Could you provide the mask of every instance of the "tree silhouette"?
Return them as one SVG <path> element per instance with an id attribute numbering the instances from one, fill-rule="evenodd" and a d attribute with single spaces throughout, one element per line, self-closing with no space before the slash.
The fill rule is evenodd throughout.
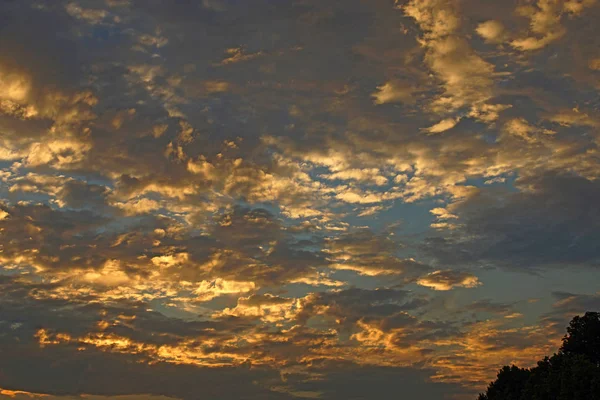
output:
<path id="1" fill-rule="evenodd" d="M 576 316 L 571 321 L 567 329 L 568 334 L 562 339 L 563 343 L 560 350 L 563 354 L 578 354 L 586 356 L 592 363 L 600 364 L 600 313 L 596 312 L 588 312 L 582 317 Z"/>
<path id="2" fill-rule="evenodd" d="M 596 312 L 588 312 L 582 317 L 576 316 L 571 320 L 559 352 L 538 362 L 537 366 L 530 369 L 524 369 L 513 366 L 504 366 L 499 372 L 495 381 L 490 383 L 485 393 L 479 395 L 478 400 L 600 400 L 600 314 Z"/>
<path id="3" fill-rule="evenodd" d="M 498 399 L 519 399 L 525 388 L 531 373 L 528 369 L 523 369 L 513 365 L 512 367 L 504 366 L 498 373 L 496 381 L 492 382 L 489 386 L 486 394 L 480 394 L 479 400 Z"/>

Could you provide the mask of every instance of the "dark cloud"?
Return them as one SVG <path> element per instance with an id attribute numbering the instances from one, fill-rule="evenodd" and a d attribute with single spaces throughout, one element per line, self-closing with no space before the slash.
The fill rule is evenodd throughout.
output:
<path id="1" fill-rule="evenodd" d="M 557 299 L 556 307 L 561 308 L 566 306 L 571 307 L 575 307 L 568 310 L 572 312 L 578 310 L 592 310 L 598 308 L 598 303 L 599 297 L 596 295 L 591 295 L 579 294 L 564 292 L 553 292 L 553 296 Z"/>
<path id="2" fill-rule="evenodd" d="M 330 366 L 335 368 L 335 372 L 331 373 L 326 380 L 316 380 L 301 383 L 296 391 L 309 391 L 322 393 L 321 398 L 328 399 L 342 398 L 349 399 L 367 399 L 375 397 L 382 399 L 395 399 L 401 396 L 408 398 L 439 399 L 455 395 L 465 395 L 464 390 L 454 384 L 446 384 L 438 382 L 431 382 L 427 376 L 426 370 L 419 371 L 403 368 L 377 367 L 359 367 L 342 363 Z"/>
<path id="3" fill-rule="evenodd" d="M 541 175 L 525 176 L 516 181 L 517 192 L 500 192 L 485 190 L 454 207 L 451 211 L 460 216 L 461 226 L 454 236 L 430 239 L 429 249 L 443 261 L 454 263 L 466 263 L 488 262 L 514 267 L 535 267 L 539 266 L 573 264 L 597 265 L 599 255 L 596 243 L 600 234 L 598 230 L 600 210 L 597 205 L 600 198 L 600 188 L 595 181 L 572 175 L 560 173 L 546 173 Z M 461 237 L 464 233 L 466 240 Z"/>
<path id="4" fill-rule="evenodd" d="M 134 357 L 127 357 L 91 350 L 80 352 L 73 348 L 60 349 L 31 347 L 23 344 L 14 344 L 3 349 L 4 358 L 0 363 L 3 388 L 17 390 L 26 388 L 33 392 L 61 395 L 75 395 L 81 393 L 91 393 L 109 396 L 131 394 L 152 393 L 182 399 L 194 399 L 198 396 L 247 399 L 257 399 L 267 397 L 277 399 L 286 399 L 291 397 L 282 394 L 274 393 L 253 383 L 257 380 L 273 379 L 277 376 L 275 371 L 262 371 L 245 368 L 225 368 L 200 370 L 196 367 L 161 364 L 148 365 L 140 362 Z M 236 384 L 230 385 L 233 380 Z"/>
<path id="5" fill-rule="evenodd" d="M 489 299 L 485 299 L 481 300 L 478 300 L 472 303 L 465 308 L 471 310 L 475 312 L 480 312 L 500 314 L 506 314 L 510 313 L 513 309 L 513 305 L 509 304 L 499 303 L 494 302 Z"/>

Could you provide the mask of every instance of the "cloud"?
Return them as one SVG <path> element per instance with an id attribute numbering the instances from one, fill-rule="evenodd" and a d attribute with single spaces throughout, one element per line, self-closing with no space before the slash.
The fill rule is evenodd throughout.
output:
<path id="1" fill-rule="evenodd" d="M 521 6 L 516 9 L 517 13 L 522 16 L 530 19 L 530 27 L 531 33 L 538 36 L 530 36 L 511 41 L 512 46 L 521 50 L 526 51 L 538 50 L 557 40 L 566 34 L 566 30 L 561 23 L 561 18 L 563 13 L 575 16 L 579 15 L 587 8 L 592 6 L 597 2 L 594 0 L 585 0 L 581 2 L 575 1 L 553 1 L 539 0 L 535 6 Z"/>
<path id="2" fill-rule="evenodd" d="M 470 288 L 475 287 L 481 284 L 476 276 L 464 271 L 444 270 L 438 270 L 430 273 L 423 277 L 418 279 L 417 282 L 419 285 L 442 291 L 450 290 L 456 287 L 463 287 Z"/>
<path id="3" fill-rule="evenodd" d="M 380 171 L 374 167 L 370 169 L 347 169 L 327 175 L 323 175 L 324 178 L 330 180 L 353 180 L 370 184 L 381 186 L 388 184 L 388 178 L 382 176 Z"/>
<path id="4" fill-rule="evenodd" d="M 557 132 L 547 129 L 542 129 L 532 126 L 524 119 L 520 118 L 521 119 L 513 119 L 507 122 L 505 126 L 505 129 L 508 134 L 520 139 L 531 143 L 535 143 L 543 139 L 543 135 L 553 135 Z"/>
<path id="5" fill-rule="evenodd" d="M 487 41 L 493 43 L 502 43 L 505 39 L 505 28 L 501 22 L 493 20 L 490 20 L 485 22 L 481 23 L 477 26 L 476 32 Z"/>
<path id="6" fill-rule="evenodd" d="M 67 13 L 75 18 L 81 19 L 91 24 L 97 24 L 103 21 L 108 14 L 106 10 L 98 9 L 88 9 L 80 7 L 77 3 L 73 2 L 67 3 L 66 9 Z"/>
<path id="7" fill-rule="evenodd" d="M 321 398 L 332 398 L 338 395 L 342 398 L 363 397 L 375 396 L 382 399 L 393 398 L 400 391 L 411 397 L 438 398 L 448 395 L 464 393 L 456 384 L 446 384 L 439 382 L 432 383 L 428 378 L 426 371 L 415 371 L 409 368 L 376 367 L 362 366 L 353 366 L 343 363 L 335 365 L 335 371 L 325 380 L 307 380 L 299 384 L 300 388 L 321 393 Z"/>
<path id="8" fill-rule="evenodd" d="M 275 322 L 282 320 L 288 320 L 293 317 L 299 310 L 299 302 L 289 298 L 284 298 L 268 294 L 262 295 L 253 295 L 249 297 L 240 297 L 235 308 L 227 308 L 217 315 L 222 317 L 229 316 L 259 318 L 264 321 Z"/>
<path id="9" fill-rule="evenodd" d="M 121 395 L 112 396 L 90 395 L 84 394 L 71 396 L 51 395 L 39 393 L 33 393 L 24 391 L 3 389 L 0 388 L 0 399 L 27 400 L 35 399 L 58 400 L 75 400 L 79 399 L 102 400 L 140 400 L 144 399 L 153 400 L 175 400 L 176 398 L 157 395 L 145 394 Z"/>
<path id="10" fill-rule="evenodd" d="M 448 130 L 453 128 L 457 125 L 460 120 L 460 118 L 449 118 L 441 121 L 428 128 L 423 129 L 428 133 L 433 134 L 440 133 Z"/>
<path id="11" fill-rule="evenodd" d="M 513 306 L 510 304 L 498 303 L 494 302 L 489 299 L 484 299 L 482 300 L 478 300 L 467 306 L 467 309 L 476 312 L 483 312 L 496 314 L 507 315 L 511 315 L 513 311 Z"/>
<path id="12" fill-rule="evenodd" d="M 255 289 L 256 285 L 252 282 L 234 281 L 228 281 L 218 278 L 214 282 L 201 281 L 199 287 L 194 290 L 194 293 L 198 295 L 198 301 L 207 301 L 224 294 L 241 294 L 249 292 Z"/>
<path id="13" fill-rule="evenodd" d="M 600 304 L 600 296 L 597 294 L 581 294 L 565 292 L 553 292 L 552 295 L 556 300 L 553 306 L 556 311 L 560 312 L 562 316 L 566 319 L 572 318 L 572 316 L 588 310 L 596 310 Z"/>
<path id="14" fill-rule="evenodd" d="M 542 175 L 521 177 L 516 183 L 520 191 L 515 193 L 498 193 L 492 190 L 483 191 L 450 209 L 452 213 L 458 216 L 458 221 L 464 226 L 460 229 L 467 239 L 463 244 L 459 244 L 449 237 L 440 241 L 434 239 L 430 244 L 431 250 L 447 262 L 471 262 L 484 260 L 507 266 L 535 267 L 545 265 L 561 265 L 561 263 L 596 265 L 598 257 L 594 242 L 598 233 L 594 230 L 598 189 L 595 181 L 560 173 L 547 173 Z M 446 252 L 451 242 L 453 250 L 451 254 Z"/>
<path id="15" fill-rule="evenodd" d="M 416 100 L 414 96 L 414 89 L 406 82 L 391 81 L 377 87 L 377 91 L 372 94 L 375 104 L 384 104 L 397 102 L 407 104 L 414 104 Z"/>
<path id="16" fill-rule="evenodd" d="M 433 364 L 445 371 L 438 374 L 439 379 L 448 382 L 456 382 L 456 376 L 469 376 L 472 387 L 477 387 L 477 382 L 490 380 L 497 374 L 498 366 L 514 363 L 518 365 L 531 366 L 544 354 L 550 354 L 559 344 L 558 334 L 555 339 L 549 339 L 548 332 L 554 332 L 553 326 L 545 323 L 538 325 L 530 325 L 513 328 L 506 325 L 506 320 L 490 320 L 473 323 L 460 339 L 460 345 L 464 353 L 441 358 Z"/>
<path id="17" fill-rule="evenodd" d="M 402 7 L 406 15 L 413 18 L 424 32 L 422 44 L 426 49 L 425 62 L 441 81 L 444 88 L 444 94 L 433 101 L 431 106 L 434 111 L 442 113 L 455 111 L 467 105 L 482 103 L 490 98 L 493 82 L 494 66 L 486 61 L 473 51 L 468 42 L 458 34 L 461 24 L 457 2 L 452 1 L 448 2 L 434 0 L 430 1 L 411 1 Z M 444 126 L 449 126 L 447 121 Z"/>
<path id="18" fill-rule="evenodd" d="M 361 229 L 341 234 L 337 238 L 327 241 L 325 251 L 333 269 L 354 271 L 362 275 L 370 276 L 385 275 L 397 275 L 408 281 L 414 279 L 415 276 L 429 272 L 430 267 L 411 258 L 403 259 L 396 254 L 400 247 L 390 236 L 378 235 L 367 229 Z"/>

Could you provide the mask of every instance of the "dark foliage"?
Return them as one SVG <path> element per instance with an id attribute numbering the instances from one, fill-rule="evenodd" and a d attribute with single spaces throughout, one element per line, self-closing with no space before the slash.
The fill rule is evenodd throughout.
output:
<path id="1" fill-rule="evenodd" d="M 568 333 L 563 339 L 563 343 L 560 352 L 566 354 L 580 354 L 586 356 L 593 364 L 600 365 L 600 313 L 594 312 L 587 312 L 583 317 L 576 316 L 572 320 L 567 328 Z"/>
<path id="2" fill-rule="evenodd" d="M 513 365 L 512 367 L 505 366 L 500 370 L 495 381 L 490 384 L 486 393 L 479 396 L 479 400 L 498 399 L 520 399 L 521 394 L 525 391 L 526 386 L 531 374 L 530 370 L 519 368 Z"/>
<path id="3" fill-rule="evenodd" d="M 600 314 L 596 312 L 588 312 L 582 317 L 577 316 L 571 321 L 559 352 L 538 362 L 536 367 L 529 369 L 524 369 L 513 366 L 505 366 L 499 372 L 495 381 L 490 383 L 485 393 L 479 395 L 478 400 L 600 400 Z"/>

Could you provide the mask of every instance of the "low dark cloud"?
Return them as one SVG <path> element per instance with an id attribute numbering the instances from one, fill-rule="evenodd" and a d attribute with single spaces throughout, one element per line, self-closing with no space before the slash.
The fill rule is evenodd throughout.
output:
<path id="1" fill-rule="evenodd" d="M 483 190 L 470 198 L 453 206 L 451 211 L 459 216 L 461 225 L 452 235 L 430 239 L 428 249 L 443 262 L 455 264 L 460 263 L 489 263 L 516 268 L 526 267 L 559 266 L 567 264 L 597 265 L 600 255 L 596 243 L 600 237 L 600 210 L 598 206 L 600 198 L 600 186 L 594 181 L 568 174 L 552 172 L 521 177 L 516 182 L 517 192 L 500 192 L 492 190 Z"/>

